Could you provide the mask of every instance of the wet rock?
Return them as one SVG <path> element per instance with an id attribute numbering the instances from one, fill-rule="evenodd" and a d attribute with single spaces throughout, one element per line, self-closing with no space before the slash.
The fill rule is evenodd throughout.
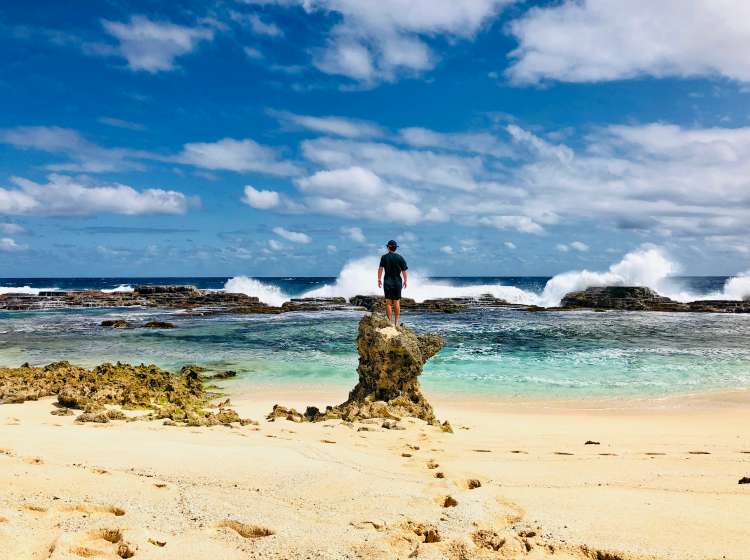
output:
<path id="1" fill-rule="evenodd" d="M 100 326 L 104 327 L 113 328 L 126 328 L 130 326 L 129 322 L 123 319 L 117 319 L 113 320 L 105 320 L 100 323 Z"/>
<path id="2" fill-rule="evenodd" d="M 161 329 L 171 329 L 175 328 L 175 324 L 170 322 L 160 321 L 150 321 L 144 324 L 144 328 Z"/>
<path id="3" fill-rule="evenodd" d="M 582 291 L 572 292 L 565 295 L 561 302 L 561 307 L 566 308 L 615 309 L 624 310 L 661 310 L 678 311 L 687 309 L 686 305 L 661 296 L 649 288 L 643 287 L 611 286 L 609 287 L 592 287 Z"/>
<path id="4" fill-rule="evenodd" d="M 620 286 L 610 286 L 606 287 L 592 287 L 585 290 L 568 293 L 562 300 L 560 305 L 562 309 L 624 310 L 635 311 L 692 312 L 738 313 L 750 313 L 750 301 L 715 300 L 709 301 L 696 301 L 688 303 L 678 302 L 658 294 L 654 291 L 646 287 Z"/>
<path id="5" fill-rule="evenodd" d="M 215 379 L 220 380 L 233 378 L 237 376 L 237 372 L 232 370 L 226 370 L 226 371 L 218 373 L 215 374 L 207 378 L 210 379 Z"/>

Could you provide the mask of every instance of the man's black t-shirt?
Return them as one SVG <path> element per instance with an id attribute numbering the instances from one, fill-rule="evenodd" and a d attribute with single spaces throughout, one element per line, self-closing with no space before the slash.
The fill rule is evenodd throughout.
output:
<path id="1" fill-rule="evenodd" d="M 390 252 L 381 256 L 380 267 L 383 267 L 385 273 L 383 283 L 384 287 L 401 287 L 402 283 L 401 272 L 408 269 L 405 259 L 400 255 L 394 252 Z"/>

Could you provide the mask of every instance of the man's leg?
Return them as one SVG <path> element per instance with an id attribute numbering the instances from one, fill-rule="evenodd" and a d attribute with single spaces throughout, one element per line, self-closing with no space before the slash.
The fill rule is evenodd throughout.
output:
<path id="1" fill-rule="evenodd" d="M 390 323 L 392 315 L 392 301 L 389 299 L 385 299 L 386 314 L 389 322 Z"/>
<path id="2" fill-rule="evenodd" d="M 394 322 L 395 326 L 399 326 L 400 312 L 400 300 L 394 300 L 395 321 Z"/>

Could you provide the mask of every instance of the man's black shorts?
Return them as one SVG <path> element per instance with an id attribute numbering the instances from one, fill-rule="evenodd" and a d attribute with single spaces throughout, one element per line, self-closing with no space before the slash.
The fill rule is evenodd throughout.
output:
<path id="1" fill-rule="evenodd" d="M 384 285 L 384 296 L 386 300 L 400 300 L 401 296 L 402 286 L 400 285 Z"/>

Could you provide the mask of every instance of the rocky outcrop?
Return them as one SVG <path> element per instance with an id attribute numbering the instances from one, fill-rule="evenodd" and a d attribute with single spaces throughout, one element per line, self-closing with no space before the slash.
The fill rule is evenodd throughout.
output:
<path id="1" fill-rule="evenodd" d="M 357 348 L 359 355 L 358 382 L 351 392 L 346 402 L 334 407 L 328 407 L 323 413 L 314 407 L 308 407 L 304 414 L 291 409 L 276 405 L 268 417 L 269 421 L 281 417 L 297 421 L 317 421 L 338 418 L 348 421 L 376 418 L 397 419 L 406 416 L 419 418 L 433 424 L 437 424 L 437 419 L 431 406 L 422 393 L 418 379 L 424 364 L 442 348 L 444 343 L 441 336 L 434 334 L 420 335 L 402 325 L 397 328 L 389 324 L 384 316 L 376 313 L 361 318 L 358 329 Z"/>
<path id="2" fill-rule="evenodd" d="M 216 410 L 210 403 L 217 395 L 205 390 L 202 376 L 193 368 L 185 368 L 176 374 L 161 369 L 154 365 L 102 364 L 90 370 L 63 361 L 50 364 L 44 367 L 32 367 L 26 364 L 18 368 L 0 368 L 0 404 L 17 403 L 57 395 L 57 403 L 61 410 L 75 409 L 84 411 L 80 422 L 102 422 L 124 418 L 123 414 L 105 408 L 109 405 L 114 405 L 130 410 L 139 410 L 143 412 L 139 417 L 146 419 L 165 419 L 194 426 L 250 422 L 239 418 L 236 412 L 221 405 Z"/>
<path id="3" fill-rule="evenodd" d="M 593 287 L 580 291 L 568 293 L 561 301 L 561 307 L 566 308 L 618 309 L 625 310 L 645 310 L 661 308 L 678 311 L 681 304 L 666 297 L 661 296 L 649 288 L 639 287 L 615 286 L 617 287 Z"/>
<path id="4" fill-rule="evenodd" d="M 496 298 L 490 294 L 485 294 L 478 297 L 445 298 L 427 299 L 419 303 L 410 298 L 401 298 L 400 303 L 401 309 L 416 311 L 451 313 L 478 307 L 518 307 L 525 308 L 526 306 L 510 304 L 504 299 Z M 383 312 L 385 307 L 383 296 L 367 295 L 357 295 L 350 298 L 349 302 L 352 306 L 361 307 L 372 312 Z"/>
<path id="5" fill-rule="evenodd" d="M 175 324 L 169 322 L 161 321 L 153 320 L 155 321 L 150 321 L 144 324 L 144 328 L 155 329 L 171 329 L 175 328 Z"/>
<path id="6" fill-rule="evenodd" d="M 716 300 L 705 300 L 686 303 L 675 301 L 667 297 L 662 296 L 647 287 L 611 286 L 607 287 L 592 287 L 584 290 L 569 293 L 562 299 L 560 307 L 564 309 L 590 309 L 644 311 L 685 312 L 744 313 L 750 313 L 750 301 Z"/>

